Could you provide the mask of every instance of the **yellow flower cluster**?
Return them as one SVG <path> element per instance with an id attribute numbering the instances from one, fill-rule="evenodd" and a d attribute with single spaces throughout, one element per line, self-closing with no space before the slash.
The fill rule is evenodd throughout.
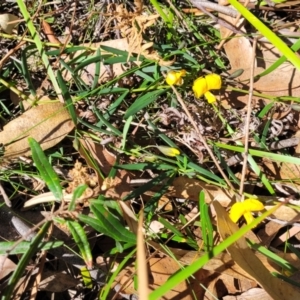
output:
<path id="1" fill-rule="evenodd" d="M 172 147 L 162 146 L 157 146 L 157 149 L 162 153 L 167 156 L 174 157 L 180 155 L 180 151 L 177 149 Z"/>
<path id="2" fill-rule="evenodd" d="M 259 201 L 255 199 L 248 199 L 243 202 L 238 202 L 234 204 L 231 208 L 229 215 L 230 218 L 235 224 L 243 215 L 248 225 L 249 224 L 254 220 L 254 219 L 251 212 L 253 212 L 260 211 L 264 209 L 264 204 Z"/>
<path id="3" fill-rule="evenodd" d="M 186 74 L 186 70 L 175 71 L 173 70 L 171 71 L 169 71 L 166 77 L 166 83 L 169 85 L 182 85 L 183 83 L 183 78 Z"/>
<path id="4" fill-rule="evenodd" d="M 196 97 L 199 98 L 204 95 L 208 102 L 209 103 L 213 103 L 216 101 L 216 97 L 209 91 L 212 90 L 220 89 L 222 84 L 221 78 L 219 75 L 215 74 L 210 74 L 203 77 L 197 78 L 194 82 L 192 88 Z"/>
<path id="5" fill-rule="evenodd" d="M 216 97 L 209 91 L 212 90 L 216 90 L 221 88 L 222 82 L 221 78 L 219 75 L 215 74 L 210 74 L 203 77 L 200 77 L 195 80 L 193 84 L 192 88 L 196 97 L 199 98 L 204 95 L 207 100 L 209 103 L 213 103 L 216 101 Z M 186 75 L 186 71 L 184 70 L 177 71 L 171 70 L 173 71 L 169 71 L 166 77 L 166 83 L 169 85 L 182 85 L 183 83 L 183 79 L 182 77 Z"/>

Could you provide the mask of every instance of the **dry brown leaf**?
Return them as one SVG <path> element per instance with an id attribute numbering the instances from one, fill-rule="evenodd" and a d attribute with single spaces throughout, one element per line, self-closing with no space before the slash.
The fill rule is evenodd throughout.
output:
<path id="1" fill-rule="evenodd" d="M 268 248 L 270 245 L 275 236 L 277 235 L 279 231 L 283 226 L 282 224 L 279 224 L 273 221 L 269 221 L 265 226 L 257 232 L 257 236 L 259 237 L 261 245 L 263 245 Z"/>
<path id="2" fill-rule="evenodd" d="M 227 248 L 228 251 L 233 258 L 236 264 L 237 264 L 249 274 L 253 279 L 257 281 L 274 300 L 284 300 L 297 299 L 299 296 L 299 290 L 290 284 L 279 279 L 271 275 L 270 272 L 247 245 L 245 238 L 242 237 L 237 241 L 233 244 Z M 238 226 L 230 220 L 229 216 L 221 205 L 216 201 L 213 202 L 217 215 L 218 230 L 223 240 L 230 236 L 234 233 L 239 230 Z"/>
<path id="3" fill-rule="evenodd" d="M 101 188 L 103 192 L 104 191 L 105 191 L 105 195 L 106 197 L 114 199 L 119 200 L 127 196 L 132 190 L 132 188 L 130 184 L 130 180 L 131 174 L 126 170 L 118 170 L 116 176 L 113 178 L 106 178 L 103 183 Z"/>
<path id="4" fill-rule="evenodd" d="M 282 206 L 274 212 L 271 216 L 279 220 L 290 222 L 294 221 L 298 221 L 299 220 L 300 212 L 287 206 Z M 275 206 L 273 205 L 265 205 L 265 209 L 268 210 L 272 209 Z"/>
<path id="5" fill-rule="evenodd" d="M 135 234 L 137 235 L 138 231 L 138 222 L 136 216 L 130 207 L 128 202 L 120 201 L 118 201 L 123 213 L 123 216 L 130 230 L 131 231 Z"/>
<path id="6" fill-rule="evenodd" d="M 124 51 L 128 51 L 129 55 L 132 53 L 144 55 L 146 58 L 158 61 L 158 64 L 162 66 L 170 66 L 175 62 L 175 58 L 169 61 L 163 61 L 157 52 L 153 51 L 150 44 L 147 44 L 138 46 L 134 44 L 132 38 L 130 37 L 128 38 L 123 38 L 112 40 L 91 44 L 83 44 L 82 46 L 89 48 L 94 50 L 86 51 L 84 56 L 83 54 L 84 51 L 77 51 L 72 57 L 68 57 L 66 60 L 67 63 L 70 59 L 73 59 L 80 55 L 84 58 L 90 58 L 96 50 L 102 46 L 107 46 Z M 102 62 L 100 64 L 100 71 L 98 83 L 103 83 L 110 79 L 117 77 L 125 72 L 126 70 L 122 63 L 117 63 L 110 65 L 104 66 Z M 92 63 L 85 67 L 79 74 L 84 83 L 89 84 L 93 82 L 96 70 L 96 64 Z M 65 81 L 69 81 L 73 78 L 69 71 L 64 71 L 63 76 Z M 101 55 L 107 54 L 109 53 L 101 49 Z M 137 61 L 133 62 L 137 65 L 141 64 L 140 63 L 137 57 Z"/>
<path id="7" fill-rule="evenodd" d="M 18 17 L 12 14 L 6 13 L 8 14 L 0 14 L 0 29 L 1 29 L 5 32 L 9 34 L 11 34 L 13 30 L 17 25 L 16 21 L 19 19 Z"/>
<path id="8" fill-rule="evenodd" d="M 267 75 L 262 77 L 254 82 L 254 90 L 257 92 L 279 97 L 282 96 L 291 96 L 300 97 L 300 74 L 289 62 L 285 62 L 274 71 Z M 244 89 L 247 89 L 249 85 L 249 79 L 251 75 L 252 55 L 252 47 L 248 38 L 239 34 L 225 41 L 224 48 L 232 69 L 230 73 L 242 68 L 245 72 L 238 78 L 244 86 Z M 277 49 L 272 44 L 259 42 L 260 52 L 256 57 L 256 66 L 254 70 L 254 76 L 260 74 L 276 61 L 281 55 Z M 247 103 L 249 95 L 236 92 L 227 92 L 224 97 L 230 104 L 234 100 L 238 100 L 238 102 Z M 235 18 L 223 15 L 220 16 L 230 24 L 234 24 Z M 230 30 L 221 26 L 220 29 L 221 36 L 223 39 Z M 244 32 L 245 32 L 244 28 L 239 28 Z M 253 99 L 258 99 L 254 95 Z"/>
<path id="9" fill-rule="evenodd" d="M 263 165 L 264 173 L 270 178 L 274 180 L 287 180 L 294 183 L 298 181 L 299 181 L 300 175 L 300 166 L 295 164 L 282 162 L 274 162 L 267 159 L 263 159 Z"/>
<path id="10" fill-rule="evenodd" d="M 226 300 L 273 300 L 263 289 L 259 288 L 254 288 L 250 289 L 246 292 L 242 293 L 241 295 L 235 296 L 226 296 L 221 299 Z"/>
<path id="11" fill-rule="evenodd" d="M 243 34 L 238 34 L 236 37 L 232 36 L 225 42 L 223 46 L 230 63 L 232 70 L 244 69 L 246 65 L 247 68 L 252 65 L 252 47 L 249 39 L 242 35 Z M 222 38 L 228 37 L 228 35 L 232 35 L 232 31 L 230 29 L 220 26 L 220 33 Z M 236 17 L 234 18 L 224 14 L 219 14 L 222 20 L 226 21 L 230 24 L 235 24 Z M 244 26 L 242 26 L 244 20 L 242 17 L 236 26 L 236 27 L 243 32 L 246 32 Z"/>
<path id="12" fill-rule="evenodd" d="M 70 275 L 55 271 L 55 272 L 48 271 L 43 273 L 43 277 L 44 279 L 40 282 L 39 289 L 40 290 L 52 292 L 56 293 L 60 293 L 69 289 L 75 286 L 79 283 L 79 280 L 78 280 L 74 278 Z"/>
<path id="13" fill-rule="evenodd" d="M 89 156 L 92 156 L 97 163 L 102 173 L 107 176 L 112 168 L 116 161 L 116 156 L 109 152 L 104 146 L 99 144 L 96 144 L 90 139 L 85 138 L 80 140 L 82 146 L 79 148 L 79 152 L 86 161 L 89 166 L 94 169 L 97 174 L 99 186 L 100 186 L 102 191 L 105 192 L 105 196 L 118 200 L 121 199 L 127 195 L 132 191 L 132 187 L 130 185 L 130 179 L 131 175 L 128 171 L 124 170 L 118 170 L 114 178 L 106 178 L 103 180 L 97 169 L 93 164 Z"/>
<path id="14" fill-rule="evenodd" d="M 222 206 L 227 207 L 235 198 L 234 193 L 213 185 L 208 184 L 199 180 L 181 176 L 176 178 L 175 178 L 169 190 L 171 194 L 179 198 L 183 198 L 192 200 L 197 201 L 199 200 L 199 193 L 203 190 L 205 193 L 205 199 L 207 203 L 209 203 L 214 200 L 218 200 Z"/>
<path id="15" fill-rule="evenodd" d="M 91 138 L 82 138 L 80 139 L 79 140 L 80 144 L 84 147 L 90 156 L 94 158 L 96 162 L 102 173 L 106 176 L 108 175 L 116 161 L 116 156 L 107 150 L 105 146 L 102 145 L 94 142 Z M 84 149 L 79 149 L 81 155 L 87 162 L 89 166 L 93 168 L 92 163 L 89 157 L 87 157 L 86 152 L 82 150 Z"/>
<path id="16" fill-rule="evenodd" d="M 209 300 L 222 299 L 223 299 L 224 295 L 232 294 L 235 295 L 242 293 L 257 286 L 257 285 L 254 281 L 246 279 L 240 280 L 237 281 L 235 278 L 226 274 L 220 274 L 220 275 L 216 277 L 208 283 L 207 290 L 205 294 L 205 299 Z"/>
<path id="17" fill-rule="evenodd" d="M 0 255 L 0 280 L 1 280 L 16 269 L 16 264 L 10 260 L 10 259 L 5 256 L 7 255 Z"/>
<path id="18" fill-rule="evenodd" d="M 213 185 L 208 184 L 196 179 L 187 178 L 182 176 L 175 179 L 169 189 L 169 195 L 190 200 L 197 201 L 199 200 L 199 193 L 203 190 L 205 193 L 205 199 L 207 203 L 211 203 L 213 200 L 217 200 L 223 207 L 228 207 L 231 202 L 235 201 L 236 197 L 234 193 Z M 299 218 L 299 212 L 287 206 L 281 206 L 271 215 L 279 220 L 286 221 L 290 221 Z M 257 196 L 262 201 L 277 200 L 272 196 Z M 265 207 L 267 210 L 272 209 L 275 205 L 266 205 Z"/>
<path id="19" fill-rule="evenodd" d="M 0 132 L 0 142 L 4 144 L 5 148 L 4 157 L 8 157 L 10 158 L 22 155 L 30 155 L 31 153 L 28 143 L 28 137 L 34 138 L 41 146 L 43 150 L 45 150 L 54 146 L 62 140 L 70 131 L 74 129 L 74 125 L 70 117 L 68 112 L 61 103 L 49 103 L 34 107 L 27 111 L 17 118 L 10 122 L 5 126 L 2 132 Z"/>
<path id="20" fill-rule="evenodd" d="M 108 79 L 116 77 L 120 75 L 125 71 L 121 63 L 112 64 L 114 65 L 104 66 L 101 62 L 100 66 L 99 83 L 107 81 Z M 129 51 L 129 44 L 125 38 L 120 38 L 122 39 L 111 40 L 103 42 L 92 44 L 82 44 L 86 47 L 92 49 L 98 49 L 101 45 L 112 47 L 120 50 Z M 84 83 L 88 84 L 92 83 L 95 75 L 96 69 L 96 64 L 92 63 L 87 66 L 79 72 L 80 76 Z M 67 63 L 70 59 L 73 59 L 80 55 L 82 56 L 85 51 L 85 55 L 81 58 L 90 58 L 95 51 L 95 50 L 86 51 L 82 50 L 83 51 L 77 51 L 72 57 L 68 57 L 66 60 Z M 72 78 L 71 72 L 65 71 L 63 75 L 65 81 L 70 81 Z M 103 49 L 101 52 L 102 55 L 106 53 Z"/>
<path id="21" fill-rule="evenodd" d="M 149 263 L 149 267 L 152 279 L 150 279 L 149 286 L 150 290 L 155 290 L 167 281 L 169 277 L 179 270 L 180 270 L 180 265 L 171 258 L 167 256 L 163 258 L 150 258 Z M 203 289 L 199 285 L 199 280 L 205 284 L 205 281 L 210 273 L 204 270 L 200 270 L 198 274 L 194 274 L 197 279 L 196 281 L 190 280 L 190 284 L 186 281 L 182 282 L 173 289 L 164 295 L 164 299 L 181 300 L 193 300 L 193 291 L 198 295 L 203 294 Z M 134 265 L 132 265 L 121 271 L 116 280 L 115 284 L 119 283 L 125 287 L 123 291 L 127 294 L 132 294 L 136 293 L 134 286 L 133 278 L 130 278 L 130 275 L 135 273 L 136 270 Z"/>
<path id="22" fill-rule="evenodd" d="M 49 41 L 50 42 L 56 44 L 60 44 L 60 42 L 56 37 L 50 25 L 44 20 L 42 20 L 42 28 L 44 33 Z"/>

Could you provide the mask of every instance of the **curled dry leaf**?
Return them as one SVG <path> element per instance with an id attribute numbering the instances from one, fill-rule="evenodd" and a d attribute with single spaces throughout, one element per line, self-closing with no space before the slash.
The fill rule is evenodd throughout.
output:
<path id="1" fill-rule="evenodd" d="M 42 27 L 43 31 L 47 38 L 48 38 L 49 42 L 53 43 L 60 44 L 60 42 L 56 37 L 50 25 L 44 20 L 42 22 Z"/>
<path id="2" fill-rule="evenodd" d="M 17 16 L 7 13 L 9 14 L 0 14 L 0 26 L 2 30 L 6 33 L 11 34 L 13 30 L 17 25 L 17 24 L 15 21 L 19 19 Z"/>
<path id="3" fill-rule="evenodd" d="M 34 107 L 27 111 L 17 118 L 7 124 L 2 132 L 0 132 L 0 141 L 5 147 L 4 157 L 8 157 L 10 158 L 17 157 L 21 155 L 30 155 L 31 153 L 28 141 L 28 137 L 34 138 L 41 146 L 43 150 L 49 149 L 61 141 L 70 131 L 74 129 L 74 125 L 64 105 L 60 103 L 48 103 Z"/>

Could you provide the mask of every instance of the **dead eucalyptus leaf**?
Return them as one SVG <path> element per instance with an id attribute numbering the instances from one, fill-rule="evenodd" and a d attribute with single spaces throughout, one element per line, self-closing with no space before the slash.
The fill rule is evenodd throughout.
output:
<path id="1" fill-rule="evenodd" d="M 30 155 L 31 153 L 28 143 L 28 137 L 34 138 L 41 146 L 43 150 L 45 150 L 54 146 L 62 140 L 74 127 L 74 125 L 64 105 L 60 103 L 48 103 L 34 107 L 27 111 L 17 118 L 8 123 L 0 134 L 0 141 L 5 147 L 4 157 L 8 157 L 10 158 L 17 157 L 21 155 Z"/>
<path id="2" fill-rule="evenodd" d="M 5 255 L 0 255 L 0 280 L 1 280 L 9 274 L 15 270 L 17 265 L 12 261 Z"/>
<path id="3" fill-rule="evenodd" d="M 163 284 L 175 273 L 180 270 L 179 264 L 173 259 L 167 256 L 162 258 L 150 258 L 148 264 L 151 275 L 149 282 L 149 289 L 153 291 L 159 287 Z M 194 299 L 193 294 L 194 293 L 198 296 L 201 292 L 203 295 L 203 290 L 198 283 L 200 282 L 204 284 L 208 277 L 207 274 L 210 274 L 205 270 L 200 270 L 193 275 L 197 278 L 195 279 L 189 278 L 189 283 L 188 281 L 184 281 L 180 283 L 175 287 L 164 295 L 164 299 L 181 300 L 190 300 Z M 135 294 L 134 283 L 133 278 L 131 275 L 135 273 L 136 269 L 134 263 L 120 272 L 115 281 L 115 284 L 122 284 L 122 291 L 128 294 Z M 201 276 L 204 272 L 206 276 Z"/>
<path id="4" fill-rule="evenodd" d="M 289 96 L 300 97 L 300 75 L 290 62 L 286 62 L 267 75 L 255 80 L 254 85 L 254 91 L 264 94 L 280 97 L 283 96 Z M 231 38 L 226 40 L 224 47 L 227 56 L 230 62 L 231 68 L 230 73 L 240 69 L 244 70 L 243 74 L 238 77 L 243 89 L 248 89 L 249 83 L 249 79 L 251 76 L 252 54 L 253 50 L 249 39 L 246 37 L 247 33 L 244 27 L 237 27 L 246 35 L 238 34 L 232 34 Z M 255 62 L 254 76 L 258 75 L 264 71 L 273 64 L 276 60 L 282 56 L 278 49 L 268 42 L 259 41 L 259 49 L 254 50 L 257 52 Z M 230 91 L 225 93 L 224 100 L 227 100 L 231 104 L 247 103 L 249 98 L 248 94 Z M 231 25 L 235 26 L 236 19 L 222 14 L 219 14 L 222 19 L 227 21 Z M 221 26 L 220 28 L 220 32 L 222 39 L 225 39 L 230 30 Z M 254 94 L 253 99 L 259 99 Z M 239 25 L 245 20 L 241 19 Z"/>
<path id="5" fill-rule="evenodd" d="M 56 271 L 54 272 L 48 271 L 43 274 L 44 279 L 42 281 L 39 285 L 39 290 L 47 291 L 56 293 L 60 293 L 69 289 L 75 286 L 79 283 L 79 281 L 68 274 L 60 273 Z"/>
<path id="6" fill-rule="evenodd" d="M 175 178 L 169 190 L 171 194 L 176 196 L 174 197 L 189 199 L 196 201 L 198 201 L 199 197 L 199 193 L 203 190 L 205 193 L 205 202 L 209 203 L 214 200 L 218 200 L 222 206 L 227 207 L 231 202 L 234 198 L 235 200 L 234 193 L 213 185 L 204 182 L 199 180 L 181 176 L 176 178 Z"/>
<path id="7" fill-rule="evenodd" d="M 0 28 L 6 33 L 11 34 L 13 30 L 18 24 L 18 23 L 13 22 L 19 19 L 18 17 L 12 14 L 6 13 L 8 14 L 0 14 Z"/>
<path id="8" fill-rule="evenodd" d="M 299 296 L 299 290 L 290 284 L 279 279 L 271 275 L 269 270 L 266 268 L 262 262 L 248 246 L 244 237 L 242 237 L 230 246 L 227 249 L 235 262 L 237 264 L 249 274 L 253 279 L 257 281 L 274 300 L 284 300 L 297 299 Z M 238 226 L 234 223 L 233 223 L 224 209 L 216 200 L 213 203 L 217 216 L 218 231 L 223 240 L 234 233 L 239 230 Z"/>

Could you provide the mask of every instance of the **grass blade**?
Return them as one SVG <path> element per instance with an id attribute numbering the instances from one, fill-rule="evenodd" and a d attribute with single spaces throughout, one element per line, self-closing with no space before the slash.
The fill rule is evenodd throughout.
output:
<path id="1" fill-rule="evenodd" d="M 45 182 L 57 201 L 61 201 L 63 194 L 58 175 L 56 173 L 50 164 L 42 149 L 38 143 L 37 141 L 32 138 L 28 139 L 32 153 L 32 157 L 40 174 L 41 177 Z"/>

